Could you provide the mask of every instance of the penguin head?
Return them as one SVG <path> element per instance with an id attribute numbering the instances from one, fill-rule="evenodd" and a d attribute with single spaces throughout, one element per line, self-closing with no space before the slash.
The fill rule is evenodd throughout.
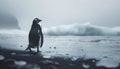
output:
<path id="1" fill-rule="evenodd" d="M 43 20 L 41 20 L 38 18 L 34 18 L 33 23 L 37 23 L 37 24 L 42 21 Z"/>

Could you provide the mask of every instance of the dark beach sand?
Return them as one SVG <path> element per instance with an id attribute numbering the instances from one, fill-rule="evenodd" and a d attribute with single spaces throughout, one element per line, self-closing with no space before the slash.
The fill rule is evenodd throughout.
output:
<path id="1" fill-rule="evenodd" d="M 99 60 L 93 59 L 95 58 L 91 59 L 86 59 L 86 60 L 83 58 L 82 58 L 75 60 L 71 60 L 71 58 L 61 57 L 44 58 L 43 59 L 43 55 L 40 53 L 32 52 L 32 53 L 21 51 L 11 50 L 5 49 L 1 49 L 0 51 L 0 55 L 4 57 L 4 58 L 0 60 L 0 69 L 120 69 L 120 66 L 116 68 L 111 68 L 101 67 L 97 67 L 96 64 Z M 0 58 L 2 58 L 1 56 Z"/>

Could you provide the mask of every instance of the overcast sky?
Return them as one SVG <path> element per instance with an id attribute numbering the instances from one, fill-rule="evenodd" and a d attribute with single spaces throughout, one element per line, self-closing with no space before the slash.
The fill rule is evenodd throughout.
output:
<path id="1" fill-rule="evenodd" d="M 20 27 L 23 29 L 29 29 L 32 22 L 33 18 L 37 17 L 43 20 L 42 23 L 41 21 L 43 27 L 49 27 L 57 25 L 69 24 L 76 23 L 81 23 L 90 22 L 92 24 L 111 27 L 118 26 L 120 26 L 120 0 L 0 0 L 0 10 L 3 10 L 11 13 L 15 16 L 16 16 L 19 22 Z"/>

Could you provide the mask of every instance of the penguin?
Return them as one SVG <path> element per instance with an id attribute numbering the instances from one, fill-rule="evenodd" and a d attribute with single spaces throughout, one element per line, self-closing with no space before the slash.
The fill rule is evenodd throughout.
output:
<path id="1" fill-rule="evenodd" d="M 37 46 L 37 52 L 39 52 L 39 46 L 42 47 L 43 45 L 43 35 L 41 25 L 40 27 L 39 22 L 43 21 L 37 18 L 34 18 L 33 22 L 32 23 L 31 29 L 30 30 L 28 39 L 29 43 L 27 48 L 25 49 L 28 50 L 31 52 L 32 51 L 31 48 L 36 48 Z M 40 43 L 40 44 L 39 45 L 39 43 Z"/>

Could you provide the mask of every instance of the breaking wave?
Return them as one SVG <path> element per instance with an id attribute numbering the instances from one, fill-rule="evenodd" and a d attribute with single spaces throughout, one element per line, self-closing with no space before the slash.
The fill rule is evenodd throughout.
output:
<path id="1" fill-rule="evenodd" d="M 110 27 L 104 27 L 93 25 L 89 23 L 82 24 L 76 23 L 74 24 L 66 25 L 62 25 L 49 28 L 44 29 L 44 33 L 48 35 L 52 35 L 65 36 L 69 35 L 78 36 L 101 36 L 110 35 L 113 36 L 111 35 L 115 36 L 120 35 L 120 27 L 108 28 Z"/>
<path id="2" fill-rule="evenodd" d="M 43 33 L 46 35 L 61 36 L 116 36 L 120 35 L 120 27 L 116 27 L 112 28 L 99 26 L 93 25 L 89 23 L 81 24 L 77 23 L 73 23 L 75 24 L 65 25 L 56 26 L 48 28 L 43 28 Z M 2 35 L 7 34 L 22 35 L 28 35 L 29 33 L 29 31 L 17 30 L 0 30 L 0 34 L 4 34 Z"/>

